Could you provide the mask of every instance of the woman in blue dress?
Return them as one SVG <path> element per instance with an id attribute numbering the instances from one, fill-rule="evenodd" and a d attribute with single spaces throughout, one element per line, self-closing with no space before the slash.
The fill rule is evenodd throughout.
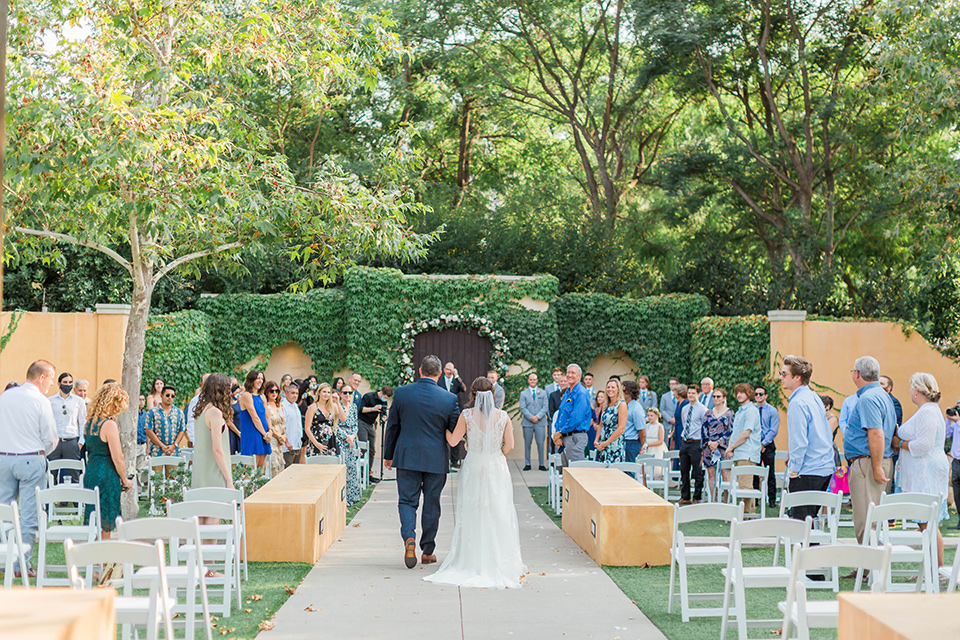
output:
<path id="1" fill-rule="evenodd" d="M 240 454 L 245 455 L 254 455 L 256 459 L 256 467 L 265 469 L 266 459 L 271 452 L 269 425 L 266 418 L 264 401 L 260 392 L 264 385 L 264 375 L 262 371 L 254 369 L 247 374 L 244 383 L 244 390 L 241 394 L 239 400 L 240 409 L 238 421 L 240 430 Z"/>

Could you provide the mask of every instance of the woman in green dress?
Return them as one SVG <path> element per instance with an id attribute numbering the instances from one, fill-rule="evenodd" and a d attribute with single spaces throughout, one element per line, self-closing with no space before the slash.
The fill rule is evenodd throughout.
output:
<path id="1" fill-rule="evenodd" d="M 129 489 L 133 483 L 127 476 L 116 417 L 129 406 L 129 397 L 118 383 L 108 383 L 99 388 L 92 399 L 88 412 L 88 421 L 84 431 L 87 458 L 83 484 L 87 488 L 99 487 L 102 539 L 108 539 L 116 524 L 116 518 L 121 515 L 121 492 Z M 88 522 L 93 509 L 93 505 L 87 505 L 85 520 Z"/>
<path id="2" fill-rule="evenodd" d="M 201 389 L 195 411 L 195 434 L 191 488 L 212 487 L 234 488 L 231 469 L 227 456 L 229 451 L 229 435 L 226 424 L 233 420 L 231 379 L 222 374 L 215 373 L 208 376 Z"/>

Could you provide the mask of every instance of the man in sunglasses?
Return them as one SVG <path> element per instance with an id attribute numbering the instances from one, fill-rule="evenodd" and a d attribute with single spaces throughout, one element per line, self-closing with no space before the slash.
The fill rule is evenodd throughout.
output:
<path id="1" fill-rule="evenodd" d="M 180 444 L 185 442 L 187 438 L 185 414 L 180 408 L 174 405 L 176 391 L 174 387 L 167 385 L 162 388 L 160 404 L 152 408 L 148 413 L 146 421 L 145 430 L 149 444 L 149 453 L 150 457 L 165 455 L 177 455 Z M 174 468 L 170 466 L 164 470 L 168 473 Z"/>
<path id="2" fill-rule="evenodd" d="M 59 391 L 49 398 L 55 421 L 59 443 L 55 449 L 47 456 L 48 460 L 80 460 L 84 429 L 86 422 L 86 402 L 79 396 L 71 393 L 74 387 L 74 378 L 69 372 L 62 372 L 58 378 Z M 56 481 L 77 483 L 79 479 L 79 471 L 73 470 L 60 470 Z"/>
<path id="3" fill-rule="evenodd" d="M 768 398 L 766 389 L 759 385 L 755 390 L 755 403 L 760 413 L 761 433 L 761 452 L 760 457 L 762 465 L 770 469 L 768 477 L 768 506 L 772 507 L 777 504 L 776 477 L 776 470 L 775 466 L 776 452 L 775 439 L 779 430 L 779 411 L 767 402 Z M 760 476 L 754 476 L 754 489 L 760 490 Z"/>

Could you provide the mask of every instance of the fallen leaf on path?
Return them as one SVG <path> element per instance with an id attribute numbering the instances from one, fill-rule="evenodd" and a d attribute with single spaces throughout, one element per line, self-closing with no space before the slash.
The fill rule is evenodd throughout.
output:
<path id="1" fill-rule="evenodd" d="M 314 608 L 312 604 L 310 605 L 309 605 L 303 610 L 306 611 L 315 612 L 320 610 L 321 609 Z"/>
<path id="2" fill-rule="evenodd" d="M 272 620 L 265 620 L 260 622 L 258 626 L 258 630 L 265 631 L 270 630 L 274 628 L 275 624 Z"/>

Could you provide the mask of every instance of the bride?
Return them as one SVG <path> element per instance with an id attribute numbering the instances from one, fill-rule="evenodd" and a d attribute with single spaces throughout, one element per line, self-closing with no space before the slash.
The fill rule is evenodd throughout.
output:
<path id="1" fill-rule="evenodd" d="M 492 383 L 486 377 L 479 377 L 472 383 L 470 403 L 460 416 L 454 431 L 447 434 L 448 443 L 453 447 L 467 434 L 468 453 L 460 470 L 455 515 L 455 526 L 450 553 L 436 573 L 423 579 L 434 583 L 481 588 L 521 588 L 520 579 L 525 570 L 521 557 L 517 516 L 513 500 L 513 484 L 504 454 L 512 450 L 514 443 L 513 430 L 507 413 L 495 408 Z"/>

